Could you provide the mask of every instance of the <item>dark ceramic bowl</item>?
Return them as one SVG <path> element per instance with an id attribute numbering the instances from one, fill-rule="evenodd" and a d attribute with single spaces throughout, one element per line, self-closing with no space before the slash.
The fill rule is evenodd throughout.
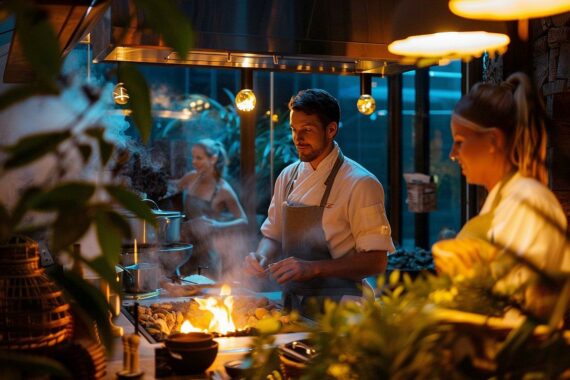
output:
<path id="1" fill-rule="evenodd" d="M 199 348 L 206 348 L 211 346 L 214 342 L 212 334 L 205 333 L 199 332 L 192 332 L 188 333 L 175 333 L 170 335 L 165 341 L 165 345 L 168 349 L 172 351 L 176 351 L 180 349 Z"/>
<path id="2" fill-rule="evenodd" d="M 218 349 L 218 343 L 214 341 L 209 347 L 199 348 L 191 348 L 170 350 L 170 356 L 169 360 L 172 368 L 178 374 L 196 374 L 201 373 L 208 369 L 214 361 L 217 355 Z"/>
<path id="3" fill-rule="evenodd" d="M 245 378 L 248 369 L 251 368 L 251 361 L 247 360 L 234 360 L 225 363 L 224 365 L 226 373 L 233 379 Z"/>

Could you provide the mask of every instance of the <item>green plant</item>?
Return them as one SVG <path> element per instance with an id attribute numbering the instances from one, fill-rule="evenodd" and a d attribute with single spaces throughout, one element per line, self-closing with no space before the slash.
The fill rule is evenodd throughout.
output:
<path id="1" fill-rule="evenodd" d="M 514 294 L 497 293 L 494 288 L 502 276 L 491 276 L 489 265 L 480 265 L 468 276 L 439 276 L 425 274 L 413 280 L 406 274 L 402 275 L 397 271 L 392 272 L 386 285 L 382 277 L 377 280 L 383 291 L 379 299 L 365 301 L 362 305 L 350 302 L 341 304 L 329 303 L 315 325 L 307 326 L 310 340 L 318 354 L 315 360 L 309 362 L 301 379 L 453 379 L 486 378 L 494 376 L 511 376 L 522 377 L 532 374 L 538 378 L 556 378 L 567 369 L 570 345 L 559 328 L 552 329 L 545 335 L 535 336 L 535 328 L 541 321 L 512 299 Z M 255 339 L 251 356 L 261 362 L 255 369 L 257 378 L 262 378 L 273 371 L 279 370 L 276 347 L 268 349 L 273 342 L 271 336 L 262 336 Z M 516 308 L 523 316 L 523 321 L 518 328 L 507 327 L 497 318 L 498 327 L 488 321 L 493 316 L 502 316 L 506 310 Z M 507 254 L 502 265 L 505 270 L 516 262 Z M 542 272 L 539 277 L 546 281 L 559 281 Z M 568 296 L 566 288 L 558 298 L 562 304 Z"/>
<path id="2" fill-rule="evenodd" d="M 2 145 L 0 176 L 7 177 L 19 170 L 37 169 L 39 163 L 52 160 L 47 173 L 42 173 L 43 180 L 21 188 L 13 204 L 0 204 L 0 241 L 5 242 L 15 235 L 47 236 L 51 253 L 56 256 L 65 252 L 91 269 L 119 293 L 114 265 L 118 262 L 122 239 L 130 237 L 130 227 L 116 207 L 121 207 L 154 224 L 153 212 L 135 194 L 115 183 L 113 176 L 109 178 L 104 175 L 105 171 L 113 173 L 113 154 L 116 146 L 105 138 L 105 127 L 89 119 L 90 112 L 102 112 L 103 94 L 101 88 L 83 85 L 77 91 L 88 100 L 85 108 L 75 114 L 75 118 L 54 131 L 26 135 L 11 145 Z M 39 96 L 56 97 L 73 87 L 73 82 L 60 75 L 62 60 L 58 38 L 50 23 L 49 16 L 40 2 L 11 0 L 1 3 L 0 12 L 1 17 L 14 17 L 16 21 L 16 32 L 26 59 L 35 74 L 35 82 L 12 87 L 0 94 L 0 111 Z M 110 351 L 112 338 L 108 320 L 109 306 L 101 291 L 87 282 L 77 273 L 69 271 L 53 271 L 52 276 L 76 308 L 76 315 L 84 320 L 86 327 L 96 322 L 97 334 Z M 174 1 L 134 0 L 137 9 L 145 13 L 145 20 L 178 54 L 185 55 L 192 43 L 192 31 L 189 23 L 177 9 Z M 133 64 L 120 65 L 116 73 L 129 92 L 131 115 L 143 142 L 147 141 L 151 131 L 150 97 L 147 83 Z M 48 359 L 42 360 L 23 353 L 13 360 L 15 353 L 0 352 L 0 361 L 3 367 L 9 360 L 14 367 L 61 374 L 61 365 Z M 92 227 L 95 231 L 101 254 L 94 258 L 88 258 L 70 247 L 83 237 Z M 84 178 L 86 168 L 95 175 Z"/>

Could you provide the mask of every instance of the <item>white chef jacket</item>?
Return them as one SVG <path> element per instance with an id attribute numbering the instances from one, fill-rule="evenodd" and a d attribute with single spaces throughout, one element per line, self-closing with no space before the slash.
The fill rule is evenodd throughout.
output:
<path id="1" fill-rule="evenodd" d="M 391 252 L 395 250 L 391 237 L 391 229 L 385 213 L 383 188 L 379 181 L 372 174 L 359 164 L 346 157 L 335 179 L 329 198 L 323 214 L 323 228 L 332 258 L 338 258 L 354 250 L 358 252 L 380 250 Z M 268 212 L 268 216 L 260 230 L 265 237 L 282 242 L 282 207 L 285 201 L 298 205 L 319 206 L 326 187 L 324 183 L 328 176 L 338 156 L 339 148 L 335 142 L 335 147 L 327 157 L 314 170 L 309 162 L 302 162 L 290 196 L 285 200 L 286 187 L 298 162 L 292 164 L 285 168 L 277 178 L 273 197 Z"/>
<path id="2" fill-rule="evenodd" d="M 499 183 L 490 192 L 480 213 L 484 214 L 490 211 L 499 191 L 501 196 L 499 204 L 495 208 L 491 227 L 487 233 L 487 238 L 498 245 L 506 248 L 530 260 L 540 268 L 549 271 L 563 271 L 570 272 L 570 249 L 565 234 L 567 227 L 567 220 L 562 208 L 554 194 L 545 186 L 535 179 L 522 176 L 519 172 L 501 188 Z M 558 225 L 559 229 L 554 225 Z"/>

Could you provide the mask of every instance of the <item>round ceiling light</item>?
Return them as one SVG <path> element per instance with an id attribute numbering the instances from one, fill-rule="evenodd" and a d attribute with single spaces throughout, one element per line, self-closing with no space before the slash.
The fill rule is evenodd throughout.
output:
<path id="1" fill-rule="evenodd" d="M 507 49 L 510 39 L 506 34 L 496 33 L 490 33 L 482 31 L 475 31 L 471 32 L 444 32 L 429 34 L 411 36 L 401 40 L 396 40 L 389 45 L 388 49 L 391 53 L 405 56 L 428 57 L 443 57 L 452 59 L 469 56 L 478 57 L 482 55 L 484 51 L 496 52 L 500 54 L 504 53 Z"/>
<path id="2" fill-rule="evenodd" d="M 250 111 L 254 109 L 256 104 L 256 99 L 255 95 L 253 91 L 249 89 L 243 89 L 238 92 L 235 98 L 236 107 L 241 111 L 246 111 L 246 112 Z"/>
<path id="3" fill-rule="evenodd" d="M 511 20 L 535 18 L 545 17 L 556 14 L 570 11 L 570 1 L 566 0 L 469 0 L 449 0 L 449 7 L 452 12 L 460 16 L 472 19 L 493 20 Z"/>
<path id="4" fill-rule="evenodd" d="M 371 95 L 366 94 L 362 94 L 357 101 L 357 108 L 360 113 L 364 115 L 370 115 L 375 111 L 376 107 L 376 103 L 374 99 Z"/>

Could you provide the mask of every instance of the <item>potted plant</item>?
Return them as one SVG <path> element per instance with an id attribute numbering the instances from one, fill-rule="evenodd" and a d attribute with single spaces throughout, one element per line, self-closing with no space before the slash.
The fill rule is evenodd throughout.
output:
<path id="1" fill-rule="evenodd" d="M 0 113 L 2 111 L 4 134 L 26 128 L 17 120 L 31 119 L 48 105 L 65 105 L 70 96 L 80 107 L 69 110 L 51 129 L 41 132 L 31 131 L 3 140 L 0 153 L 0 178 L 3 182 L 0 206 L 0 242 L 8 248 L 14 236 L 42 236 L 48 244 L 52 255 L 57 256 L 66 253 L 99 276 L 119 293 L 115 265 L 119 259 L 122 239 L 130 236 L 130 226 L 117 208 L 125 209 L 154 224 L 153 213 L 138 196 L 116 182 L 114 156 L 115 144 L 106 137 L 105 127 L 96 116 L 104 112 L 106 97 L 110 97 L 110 89 L 77 83 L 71 78 L 60 75 L 62 60 L 58 39 L 41 1 L 4 1 L 0 7 L 2 17 L 14 17 L 16 21 L 15 32 L 25 57 L 34 72 L 35 82 L 12 87 L 0 94 Z M 51 273 L 50 277 L 62 289 L 65 299 L 74 306 L 74 318 L 80 318 L 85 326 L 96 326 L 92 332 L 100 338 L 107 349 L 111 349 L 111 334 L 109 320 L 109 306 L 103 294 L 76 272 L 64 270 Z M 183 56 L 190 49 L 192 41 L 191 27 L 173 1 L 134 0 L 136 7 L 145 14 L 149 23 L 174 50 Z M 143 142 L 147 140 L 152 127 L 149 90 L 144 78 L 133 65 L 121 65 L 116 73 L 129 92 L 131 116 Z M 2 349 L 0 353 L 0 366 L 14 375 L 31 372 L 49 373 L 71 377 L 70 372 L 62 362 L 48 358 L 45 351 Z M 93 236 L 95 251 L 90 255 L 73 248 L 74 243 Z M 2 321 L 8 323 L 7 311 L 3 309 Z M 8 249 L 0 252 L 0 256 L 14 254 Z"/>

